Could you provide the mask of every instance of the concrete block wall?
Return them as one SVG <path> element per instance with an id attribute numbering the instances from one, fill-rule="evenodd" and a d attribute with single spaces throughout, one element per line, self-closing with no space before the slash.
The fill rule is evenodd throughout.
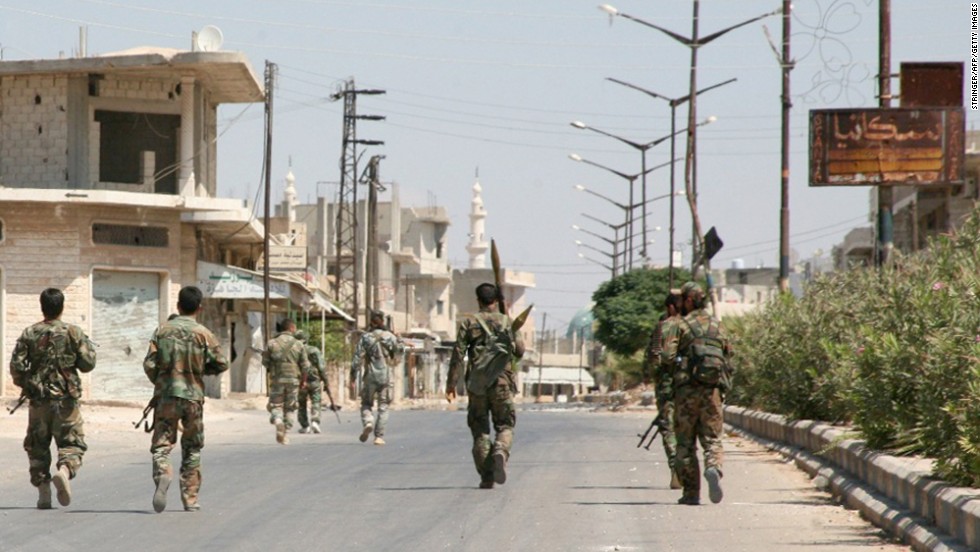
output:
<path id="1" fill-rule="evenodd" d="M 116 75 L 108 75 L 105 79 L 98 81 L 98 89 L 99 97 L 104 98 L 149 100 L 162 101 L 177 101 L 176 89 L 180 80 L 158 78 L 154 79 L 129 77 L 123 77 Z"/>
<path id="2" fill-rule="evenodd" d="M 9 76 L 0 78 L 0 154 L 0 185 L 23 187 L 48 188 L 66 188 L 68 135 L 67 114 L 68 77 L 34 76 Z"/>
<path id="3" fill-rule="evenodd" d="M 732 406 L 725 406 L 725 422 L 766 439 L 790 445 L 812 453 L 863 482 L 907 511 L 926 520 L 974 551 L 980 547 L 980 490 L 956 487 L 931 477 L 932 460 L 921 458 L 891 456 L 865 447 L 863 441 L 855 439 L 848 429 L 823 423 L 803 420 L 789 423 L 783 416 Z M 927 542 L 915 549 L 931 549 Z M 889 525 L 885 515 L 879 523 Z M 876 512 L 862 512 L 873 518 Z M 902 528 L 897 525 L 891 529 L 901 532 Z"/>
<path id="4" fill-rule="evenodd" d="M 7 203 L 3 205 L 4 240 L 0 244 L 0 282 L 5 290 L 0 307 L 0 357 L 4 369 L 0 371 L 0 394 L 11 396 L 18 391 L 8 382 L 9 376 L 6 369 L 14 346 L 24 328 L 42 319 L 38 296 L 45 287 L 61 288 L 67 298 L 63 321 L 78 324 L 91 336 L 92 297 L 91 273 L 95 269 L 110 267 L 115 270 L 148 270 L 170 275 L 170 296 L 160 298 L 167 303 L 165 313 L 173 309 L 182 278 L 181 253 L 181 226 L 178 211 L 139 209 L 111 206 L 34 204 Z M 97 245 L 92 243 L 92 222 L 108 222 L 128 224 L 144 223 L 169 227 L 170 247 L 161 248 Z"/>

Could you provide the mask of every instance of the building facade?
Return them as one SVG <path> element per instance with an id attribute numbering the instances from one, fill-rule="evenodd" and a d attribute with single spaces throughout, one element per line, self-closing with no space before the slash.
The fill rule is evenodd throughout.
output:
<path id="1" fill-rule="evenodd" d="M 229 374 L 208 379 L 208 393 L 215 397 L 232 390 L 246 390 L 247 370 L 256 365 L 256 331 L 261 325 L 255 269 L 260 260 L 264 230 L 242 200 L 217 198 L 217 109 L 220 104 L 260 102 L 264 97 L 262 86 L 244 55 L 233 52 L 195 52 L 144 48 L 101 56 L 68 59 L 0 62 L 0 357 L 6 367 L 16 340 L 24 328 L 42 318 L 37 296 L 47 286 L 62 289 L 67 297 L 63 320 L 80 325 L 98 346 L 97 368 L 84 379 L 85 398 L 147 400 L 153 389 L 143 374 L 142 361 L 153 330 L 176 310 L 177 291 L 184 285 L 198 284 L 206 294 L 202 321 L 216 333 L 233 364 Z M 278 311 L 291 310 L 295 304 L 316 304 L 314 295 L 288 281 L 279 286 Z M 5 369 L 0 374 L 0 394 L 10 395 L 16 392 Z"/>

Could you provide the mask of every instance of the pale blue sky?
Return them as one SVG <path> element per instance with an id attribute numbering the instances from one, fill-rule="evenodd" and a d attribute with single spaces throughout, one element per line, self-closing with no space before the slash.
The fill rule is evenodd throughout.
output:
<path id="1" fill-rule="evenodd" d="M 687 93 L 689 49 L 654 30 L 619 17 L 613 23 L 597 8 L 598 0 L 474 1 L 446 0 L 220 0 L 214 1 L 0 0 L 0 50 L 4 59 L 52 58 L 78 50 L 78 26 L 88 26 L 88 51 L 94 55 L 142 45 L 189 48 L 192 32 L 212 23 L 224 33 L 224 49 L 245 52 L 261 79 L 265 59 L 280 65 L 276 102 L 273 176 L 278 198 L 290 158 L 302 201 L 315 201 L 318 181 L 338 181 L 342 106 L 326 99 L 344 79 L 353 76 L 359 87 L 386 88 L 386 96 L 360 98 L 359 113 L 385 115 L 388 121 L 359 123 L 358 137 L 386 141 L 366 154 L 382 153 L 381 179 L 398 183 L 404 205 L 442 204 L 451 212 L 449 252 L 453 266 L 465 266 L 469 200 L 477 166 L 488 212 L 487 232 L 498 241 L 506 266 L 537 273 L 537 289 L 529 293 L 539 315 L 548 311 L 548 327 L 563 326 L 609 272 L 577 257 L 576 238 L 600 249 L 609 249 L 602 241 L 569 228 L 574 223 L 611 239 L 611 231 L 579 215 L 584 212 L 614 224 L 622 222 L 622 210 L 572 188 L 579 183 L 625 204 L 628 196 L 625 180 L 567 158 L 570 152 L 625 173 L 639 173 L 640 153 L 614 140 L 568 126 L 573 119 L 637 142 L 648 142 L 670 133 L 669 107 L 664 103 L 605 80 L 611 76 L 675 98 Z M 713 262 L 719 268 L 742 258 L 747 265 L 778 266 L 780 69 L 761 29 L 764 23 L 778 41 L 781 21 L 775 17 L 733 31 L 701 49 L 699 83 L 702 87 L 736 77 L 737 82 L 699 96 L 698 119 L 715 114 L 719 120 L 699 132 L 699 193 L 703 227 L 716 226 L 726 245 Z M 850 228 L 867 223 L 868 188 L 808 188 L 806 180 L 807 110 L 875 105 L 877 58 L 877 3 L 870 0 L 800 0 L 795 3 L 792 141 L 791 246 L 803 257 L 829 250 Z M 969 61 L 970 3 L 962 0 L 893 0 L 893 73 L 901 61 Z M 254 196 L 262 179 L 262 105 L 222 107 L 218 191 L 230 197 Z M 779 8 L 779 0 L 701 0 L 702 35 Z M 619 10 L 686 35 L 690 33 L 691 0 L 611 1 Z M 667 263 L 667 200 L 652 203 L 650 225 L 663 226 L 650 249 L 654 263 Z M 685 201 L 677 202 L 677 242 L 689 256 L 690 222 Z M 667 169 L 650 175 L 649 197 L 667 193 Z M 668 161 L 669 141 L 650 151 L 648 167 Z M 583 248 L 592 259 L 608 261 L 602 254 Z M 331 186 L 320 186 L 319 193 L 335 193 Z"/>

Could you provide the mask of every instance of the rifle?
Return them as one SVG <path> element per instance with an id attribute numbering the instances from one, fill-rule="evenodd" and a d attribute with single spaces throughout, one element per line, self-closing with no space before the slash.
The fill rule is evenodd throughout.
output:
<path id="1" fill-rule="evenodd" d="M 642 435 L 638 434 L 636 435 L 641 438 L 637 446 L 639 449 L 646 440 L 645 450 L 649 450 L 650 445 L 656 440 L 656 437 L 664 430 L 663 417 L 663 413 L 659 411 L 657 416 L 656 416 Z M 649 434 L 654 427 L 657 428 L 651 437 L 647 440 Z"/>
<path id="2" fill-rule="evenodd" d="M 338 410 L 339 411 L 341 407 L 335 404 L 330 388 L 329 381 L 324 381 L 324 389 L 330 402 L 329 409 L 333 411 L 336 417 L 339 425 L 341 422 Z"/>
<path id="3" fill-rule="evenodd" d="M 153 396 L 143 411 L 140 420 L 134 423 L 134 428 L 138 429 L 141 423 L 143 423 L 145 432 L 148 433 L 154 429 L 155 423 L 151 424 L 147 419 L 151 411 L 153 411 L 157 405 L 159 400 L 157 396 Z"/>
<path id="4" fill-rule="evenodd" d="M 8 408 L 8 412 L 12 415 L 23 405 L 25 401 L 27 401 L 28 397 L 26 393 L 22 392 L 18 401 L 12 408 Z"/>

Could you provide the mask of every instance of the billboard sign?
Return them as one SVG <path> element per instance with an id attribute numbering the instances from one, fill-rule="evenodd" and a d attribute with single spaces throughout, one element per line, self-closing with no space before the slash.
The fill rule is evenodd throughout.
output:
<path id="1" fill-rule="evenodd" d="M 948 108 L 890 108 L 811 110 L 810 115 L 810 186 L 871 185 L 943 185 L 960 183 L 964 180 L 965 118 L 962 107 Z"/>

